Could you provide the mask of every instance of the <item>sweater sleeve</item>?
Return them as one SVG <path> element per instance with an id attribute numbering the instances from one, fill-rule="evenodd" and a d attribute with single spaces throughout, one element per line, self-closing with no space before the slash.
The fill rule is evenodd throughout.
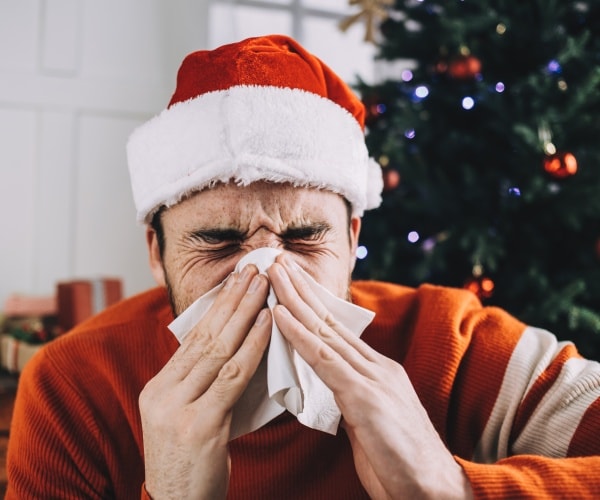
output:
<path id="1" fill-rule="evenodd" d="M 388 323 L 403 332 L 406 354 L 399 358 L 438 432 L 467 474 L 477 498 L 600 498 L 600 364 L 581 357 L 572 343 L 559 341 L 550 332 L 524 324 L 500 309 L 484 307 L 469 292 L 424 286 L 409 296 L 412 301 L 407 308 L 411 322 L 406 325 L 390 318 L 389 307 L 379 307 Z M 388 349 L 387 355 L 393 357 L 393 349 Z M 380 319 L 381 330 L 387 325 Z"/>
<path id="2" fill-rule="evenodd" d="M 107 463 L 107 434 L 92 413 L 89 404 L 59 367 L 53 363 L 46 350 L 42 350 L 27 365 L 19 383 L 11 427 L 7 459 L 8 487 L 5 499 L 81 498 L 92 499 L 117 498 L 112 483 L 114 478 Z M 139 496 L 140 486 L 138 482 L 137 491 Z"/>
<path id="3" fill-rule="evenodd" d="M 495 401 L 474 452 L 472 461 L 459 460 L 470 480 L 477 497 L 485 498 L 514 497 L 558 498 L 568 493 L 569 498 L 597 498 L 600 494 L 600 477 L 597 472 L 600 464 L 600 364 L 580 357 L 573 345 L 567 342 L 558 342 L 554 335 L 536 328 L 526 327 L 515 346 L 507 363 Z"/>
<path id="4" fill-rule="evenodd" d="M 456 459 L 467 475 L 471 484 L 475 499 L 505 499 L 510 498 L 529 499 L 592 499 L 600 497 L 600 479 L 597 474 L 600 467 L 600 456 L 558 459 L 532 455 L 517 455 L 492 464 L 479 464 L 456 457 Z"/>
<path id="5" fill-rule="evenodd" d="M 28 365 L 19 385 L 11 428 L 7 459 L 9 484 L 6 499 L 39 498 L 105 498 L 110 495 L 103 477 L 102 465 L 98 459 L 99 433 L 93 418 L 80 403 L 81 398 L 60 372 L 42 368 L 50 365 L 45 352 L 41 351 Z"/>
<path id="6" fill-rule="evenodd" d="M 165 289 L 156 288 L 112 306 L 46 345 L 28 362 L 20 376 L 10 432 L 7 457 L 8 499 L 81 498 L 143 498 L 144 471 L 142 434 L 138 403 L 139 394 L 145 383 L 163 366 L 177 346 L 177 342 L 166 328 L 172 317 Z"/>

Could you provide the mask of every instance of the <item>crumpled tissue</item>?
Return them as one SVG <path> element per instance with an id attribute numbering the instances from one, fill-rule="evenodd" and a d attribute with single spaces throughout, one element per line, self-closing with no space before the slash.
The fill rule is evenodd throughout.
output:
<path id="1" fill-rule="evenodd" d="M 311 428 L 335 435 L 341 418 L 341 413 L 334 399 L 333 393 L 290 345 L 273 322 L 270 344 L 254 376 L 233 409 L 230 440 L 256 430 L 286 410 L 295 415 L 300 423 Z M 312 291 L 323 303 L 337 320 L 359 337 L 373 319 L 375 313 L 337 297 L 320 285 L 305 271 L 301 270 Z M 195 301 L 168 326 L 180 343 L 209 309 L 224 284 L 220 283 Z M 240 271 L 246 264 L 253 263 L 263 275 L 282 251 L 271 248 L 259 248 L 245 255 L 237 264 L 236 271 Z M 271 286 L 267 301 L 268 307 L 272 309 L 277 303 L 277 299 Z"/>

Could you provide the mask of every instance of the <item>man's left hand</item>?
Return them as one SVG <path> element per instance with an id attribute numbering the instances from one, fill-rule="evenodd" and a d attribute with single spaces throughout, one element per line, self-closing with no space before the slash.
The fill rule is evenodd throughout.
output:
<path id="1" fill-rule="evenodd" d="M 419 399 L 403 367 L 399 364 L 377 352 L 341 325 L 312 293 L 296 264 L 283 253 L 267 272 L 280 304 L 274 308 L 274 319 L 283 335 L 333 392 L 343 417 L 342 426 L 346 431 L 352 446 L 356 470 L 363 485 L 373 499 L 407 498 L 471 498 L 472 493 L 466 476 L 441 439 Z"/>

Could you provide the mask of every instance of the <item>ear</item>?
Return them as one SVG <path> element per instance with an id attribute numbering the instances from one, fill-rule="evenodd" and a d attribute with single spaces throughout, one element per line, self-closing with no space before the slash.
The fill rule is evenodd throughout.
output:
<path id="1" fill-rule="evenodd" d="M 356 262 L 356 253 L 358 245 L 361 226 L 361 218 L 353 216 L 350 221 L 349 235 L 350 239 L 351 260 L 350 265 L 350 272 L 353 272 Z"/>
<path id="2" fill-rule="evenodd" d="M 146 228 L 146 239 L 149 255 L 150 270 L 156 282 L 160 286 L 166 286 L 165 274 L 157 236 L 155 232 L 149 224 Z"/>

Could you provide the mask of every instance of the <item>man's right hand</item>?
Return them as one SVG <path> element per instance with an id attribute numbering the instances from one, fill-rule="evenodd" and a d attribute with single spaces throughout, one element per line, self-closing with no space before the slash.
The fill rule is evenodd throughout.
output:
<path id="1" fill-rule="evenodd" d="M 228 447 L 232 410 L 257 368 L 269 341 L 272 321 L 270 310 L 263 308 L 269 288 L 267 277 L 259 275 L 255 266 L 249 264 L 240 273 L 231 275 L 208 312 L 190 333 L 171 359 L 141 392 L 139 400 L 143 432 L 146 490 L 153 499 L 174 498 L 225 498 L 229 480 L 229 466 Z"/>

